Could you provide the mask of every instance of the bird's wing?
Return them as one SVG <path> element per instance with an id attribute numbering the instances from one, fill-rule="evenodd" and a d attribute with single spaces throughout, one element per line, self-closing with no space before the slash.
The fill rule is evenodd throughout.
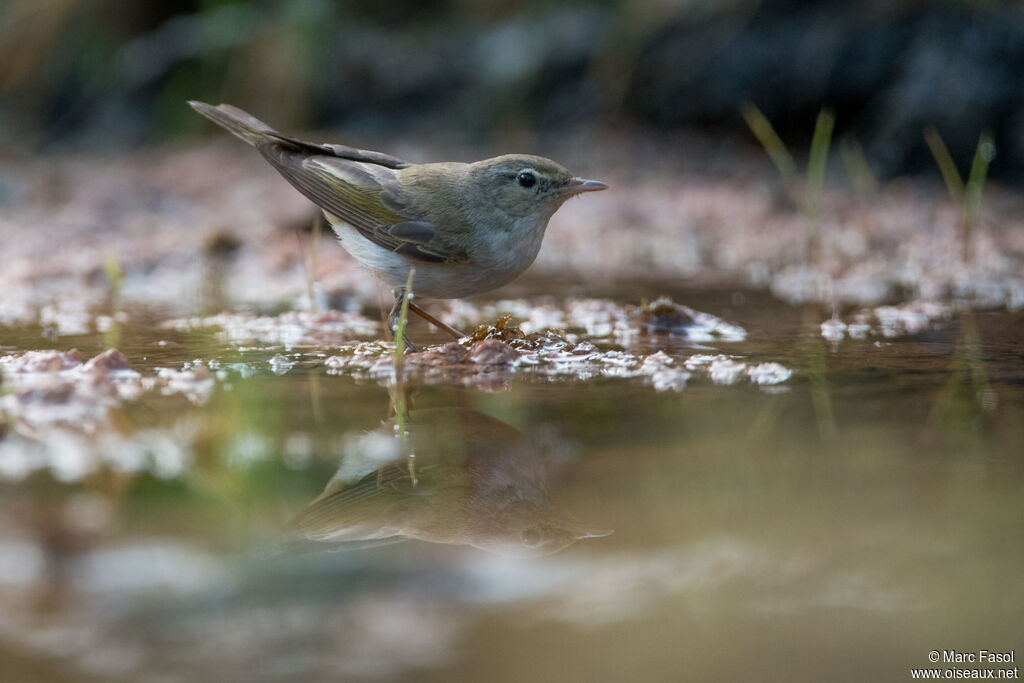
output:
<path id="1" fill-rule="evenodd" d="M 293 518 L 287 526 L 288 535 L 314 541 L 329 541 L 333 542 L 383 540 L 398 537 L 394 540 L 404 540 L 402 524 L 405 513 L 401 512 L 411 504 L 416 505 L 415 499 L 430 495 L 435 491 L 428 481 L 422 481 L 422 490 L 417 489 L 414 494 L 407 493 L 402 485 L 410 479 L 409 475 L 403 468 L 392 465 L 366 475 L 356 483 L 338 488 L 328 487 L 321 495 Z"/>
<path id="2" fill-rule="evenodd" d="M 344 535 L 345 531 L 353 528 L 366 532 L 368 528 L 375 530 L 386 525 L 386 510 L 394 501 L 394 492 L 378 484 L 374 475 L 369 475 L 359 482 L 337 490 L 326 492 L 311 503 L 288 523 L 288 529 L 293 533 L 311 540 L 321 540 Z"/>
<path id="3" fill-rule="evenodd" d="M 409 164 L 388 155 L 335 145 L 314 145 L 275 135 L 256 145 L 262 154 L 292 185 L 324 211 L 351 225 L 365 238 L 386 249 L 416 262 L 427 263 L 460 263 L 468 260 L 467 252 L 446 242 L 434 224 L 420 219 L 416 210 L 404 204 L 395 171 Z"/>

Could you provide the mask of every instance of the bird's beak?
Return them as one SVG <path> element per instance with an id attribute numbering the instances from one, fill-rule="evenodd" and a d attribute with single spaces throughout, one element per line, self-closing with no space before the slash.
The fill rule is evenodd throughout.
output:
<path id="1" fill-rule="evenodd" d="M 603 190 L 608 188 L 607 184 L 597 181 L 577 178 L 573 178 L 564 188 L 565 193 L 576 194 L 586 192 Z"/>

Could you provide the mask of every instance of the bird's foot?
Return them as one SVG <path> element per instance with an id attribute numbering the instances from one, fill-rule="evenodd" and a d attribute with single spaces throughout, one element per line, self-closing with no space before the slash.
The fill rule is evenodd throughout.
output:
<path id="1" fill-rule="evenodd" d="M 458 330 L 444 323 L 426 311 L 409 299 L 408 304 L 408 311 L 416 314 L 428 322 L 451 335 L 457 340 L 467 336 Z M 403 301 L 406 296 L 405 290 L 397 290 L 394 304 L 388 316 L 388 324 L 393 336 L 397 336 L 397 333 Z M 403 340 L 405 347 L 412 351 L 416 351 L 417 347 L 409 341 L 408 336 L 403 333 Z"/>

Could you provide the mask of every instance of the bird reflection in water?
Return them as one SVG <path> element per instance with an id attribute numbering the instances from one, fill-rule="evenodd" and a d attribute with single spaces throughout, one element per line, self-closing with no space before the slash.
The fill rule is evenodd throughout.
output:
<path id="1" fill-rule="evenodd" d="M 338 550 L 360 549 L 415 539 L 441 544 L 468 545 L 506 556 L 538 556 L 558 552 L 581 539 L 605 536 L 612 532 L 589 527 L 549 502 L 549 484 L 563 459 L 552 445 L 528 438 L 508 424 L 475 411 L 452 408 L 412 411 L 407 424 L 409 452 L 402 448 L 390 422 L 358 439 L 346 452 L 337 471 L 322 494 L 292 521 L 289 534 L 294 540 L 328 543 Z M 415 477 L 410 475 L 407 452 L 415 453 Z"/>

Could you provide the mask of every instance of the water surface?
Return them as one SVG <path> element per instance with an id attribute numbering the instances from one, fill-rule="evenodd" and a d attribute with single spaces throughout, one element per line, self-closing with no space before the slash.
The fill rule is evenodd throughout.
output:
<path id="1" fill-rule="evenodd" d="M 826 341 L 819 327 L 831 310 L 787 306 L 758 291 L 675 291 L 676 299 L 744 327 L 745 341 L 694 344 L 670 335 L 644 335 L 614 349 L 636 354 L 666 353 L 677 366 L 696 354 L 725 354 L 744 364 L 777 363 L 794 372 L 790 379 L 762 386 L 744 378 L 726 384 L 699 370 L 683 383 L 660 387 L 649 378 L 520 370 L 465 384 L 409 382 L 405 388 L 414 467 L 395 444 L 389 382 L 330 369 L 326 361 L 339 347 L 227 342 L 210 331 L 160 327 L 169 314 L 133 309 L 114 331 L 46 338 L 38 327 L 0 330 L 0 353 L 77 347 L 85 360 L 115 345 L 149 385 L 97 414 L 95 426 L 9 423 L 0 444 L 5 474 L 0 489 L 0 656 L 11 681 L 361 680 L 907 680 L 932 650 L 1018 650 L 1024 633 L 1021 522 L 1024 517 L 1024 316 L 1019 312 L 960 312 L 909 335 Z M 158 375 L 157 367 L 194 375 Z"/>

